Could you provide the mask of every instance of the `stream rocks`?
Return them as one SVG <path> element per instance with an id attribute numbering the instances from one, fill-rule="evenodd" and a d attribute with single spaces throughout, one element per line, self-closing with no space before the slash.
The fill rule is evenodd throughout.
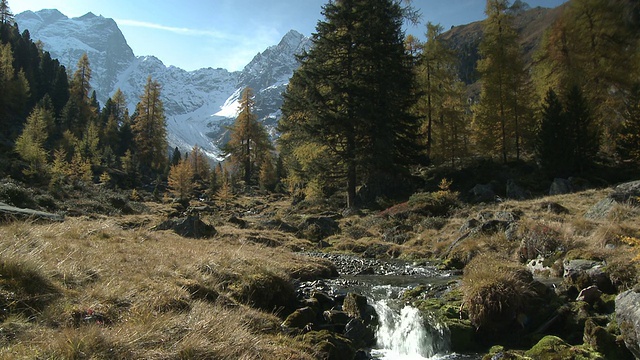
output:
<path id="1" fill-rule="evenodd" d="M 283 322 L 281 326 L 285 332 L 310 338 L 312 342 L 317 336 L 341 348 L 348 354 L 352 354 L 352 357 L 333 357 L 338 354 L 328 357 L 332 359 L 352 359 L 358 349 L 372 348 L 376 344 L 375 329 L 378 324 L 377 320 L 378 316 L 373 307 L 368 304 L 367 298 L 359 294 L 351 293 L 344 295 L 330 295 L 330 289 L 324 281 L 318 281 L 301 283 L 298 287 L 298 298 L 300 307 L 288 316 Z M 322 351 L 331 353 L 331 347 L 326 349 L 321 347 Z"/>
<path id="2" fill-rule="evenodd" d="M 640 307 L 638 306 L 640 303 L 640 293 L 635 290 L 628 290 L 618 295 L 615 300 L 616 315 L 616 319 L 620 328 L 621 333 L 627 348 L 632 352 L 636 359 L 640 359 Z"/>

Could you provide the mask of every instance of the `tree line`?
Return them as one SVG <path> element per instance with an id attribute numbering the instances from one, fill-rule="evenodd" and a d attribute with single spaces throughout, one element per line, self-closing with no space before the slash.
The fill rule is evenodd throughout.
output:
<path id="1" fill-rule="evenodd" d="M 526 161 L 534 163 L 545 178 L 585 174 L 599 163 L 638 164 L 640 125 L 638 95 L 640 80 L 640 7 L 637 2 L 625 0 L 573 0 L 564 6 L 562 14 L 546 32 L 532 63 L 525 61 L 520 36 L 516 30 L 515 19 L 527 6 L 522 1 L 487 0 L 482 38 L 478 51 L 479 96 L 471 96 L 469 88 L 461 79 L 457 54 L 443 39 L 441 25 L 427 23 L 425 43 L 402 33 L 402 25 L 413 12 L 404 2 L 396 0 L 334 0 L 323 6 L 324 19 L 318 22 L 311 49 L 300 56 L 300 67 L 294 74 L 286 91 L 279 128 L 282 133 L 279 143 L 290 185 L 308 197 L 325 197 L 336 189 L 345 189 L 347 206 L 402 189 L 411 170 L 418 166 L 448 164 L 452 167 L 462 166 L 471 159 L 481 157 L 504 163 Z"/>
<path id="2" fill-rule="evenodd" d="M 67 185 L 90 184 L 96 182 L 112 182 L 124 187 L 134 187 L 143 179 L 166 173 L 168 164 L 165 116 L 161 99 L 159 83 L 149 77 L 133 114 L 129 114 L 125 97 L 119 89 L 106 102 L 102 109 L 91 86 L 92 70 L 86 52 L 78 61 L 75 71 L 69 77 L 66 68 L 42 49 L 42 43 L 33 43 L 27 30 L 21 33 L 14 21 L 6 0 L 2 0 L 0 7 L 2 18 L 0 25 L 0 125 L 4 130 L 1 135 L 4 162 L 0 172 L 36 184 L 48 184 L 52 190 Z"/>
<path id="3" fill-rule="evenodd" d="M 347 207 L 388 195 L 412 192 L 412 176 L 416 168 L 427 166 L 461 167 L 480 156 L 504 163 L 523 161 L 534 163 L 545 178 L 584 174 L 600 163 L 637 165 L 640 160 L 640 10 L 636 2 L 628 0 L 572 0 L 545 34 L 532 62 L 526 62 L 514 22 L 524 5 L 521 1 L 487 0 L 482 38 L 478 51 L 479 96 L 473 96 L 460 71 L 459 56 L 443 39 L 443 29 L 439 24 L 427 23 L 424 43 L 402 32 L 404 22 L 415 21 L 416 11 L 401 0 L 330 0 L 325 6 L 312 38 L 313 47 L 299 56 L 300 66 L 294 73 L 285 92 L 276 147 L 253 111 L 254 99 L 251 89 L 243 91 L 235 123 L 229 127 L 230 139 L 223 150 L 227 160 L 213 167 L 198 146 L 183 156 L 177 148 L 169 155 L 160 85 L 149 77 L 134 113 L 129 114 L 123 94 L 117 90 L 101 109 L 90 86 L 91 72 L 87 55 L 80 59 L 72 76 L 37 43 L 32 43 L 28 31 L 18 32 L 5 0 L 0 1 L 0 40 L 0 120 L 4 130 L 0 144 L 9 160 L 0 167 L 1 173 L 47 183 L 54 188 L 62 184 L 108 182 L 128 189 L 150 181 L 158 185 L 167 180 L 177 197 L 188 197 L 196 187 L 217 194 L 231 194 L 234 189 L 251 189 L 255 184 L 266 190 L 286 189 L 306 199 L 325 198 L 337 191 L 345 193 Z"/>

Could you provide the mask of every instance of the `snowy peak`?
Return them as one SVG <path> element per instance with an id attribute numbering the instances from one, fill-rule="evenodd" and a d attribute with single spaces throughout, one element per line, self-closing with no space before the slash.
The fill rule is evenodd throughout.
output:
<path id="1" fill-rule="evenodd" d="M 53 58 L 57 58 L 72 74 L 78 61 L 84 53 L 88 55 L 93 74 L 92 86 L 99 96 L 99 100 L 103 103 L 109 95 L 118 75 L 128 67 L 135 57 L 132 51 L 114 20 L 88 13 L 80 17 L 70 19 L 57 10 L 42 10 L 34 13 L 29 11 L 16 15 L 15 19 L 21 29 L 28 29 L 32 38 L 42 41 L 46 50 L 50 52 Z"/>
<path id="2" fill-rule="evenodd" d="M 74 72 L 78 61 L 83 54 L 87 53 L 92 71 L 92 85 L 102 105 L 118 88 L 124 93 L 130 112 L 134 110 L 149 75 L 161 84 L 170 146 L 186 151 L 197 145 L 212 157 L 216 157 L 225 138 L 227 127 L 236 117 L 238 106 L 238 99 L 244 88 L 253 88 L 256 99 L 255 113 L 272 132 L 279 116 L 283 93 L 295 69 L 299 66 L 296 55 L 309 48 L 311 41 L 295 30 L 289 31 L 277 45 L 271 46 L 261 53 L 257 54 L 241 72 L 230 72 L 224 69 L 207 68 L 189 72 L 174 66 L 165 66 L 160 59 L 153 56 L 136 57 L 114 20 L 90 13 L 71 19 L 56 10 L 42 10 L 37 12 L 29 11 L 16 15 L 15 19 L 22 30 L 29 30 L 32 39 L 42 41 L 45 49 L 66 66 L 70 75 Z"/>

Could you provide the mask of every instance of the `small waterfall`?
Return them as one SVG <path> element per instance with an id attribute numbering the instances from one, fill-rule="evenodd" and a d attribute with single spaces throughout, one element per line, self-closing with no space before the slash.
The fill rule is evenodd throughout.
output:
<path id="1" fill-rule="evenodd" d="M 401 304 L 396 301 L 388 299 L 377 300 L 373 305 L 379 317 L 379 327 L 377 332 L 378 348 L 371 353 L 376 359 L 413 360 L 429 359 L 449 352 L 449 334 L 445 326 L 439 323 L 434 319 L 424 319 L 419 310 L 410 306 Z"/>

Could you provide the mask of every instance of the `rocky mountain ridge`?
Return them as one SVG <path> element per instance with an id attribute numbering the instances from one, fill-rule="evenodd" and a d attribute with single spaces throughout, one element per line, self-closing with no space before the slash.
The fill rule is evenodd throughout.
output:
<path id="1" fill-rule="evenodd" d="M 174 66 L 165 66 L 160 59 L 153 56 L 135 56 L 114 20 L 90 13 L 76 18 L 69 18 L 56 9 L 28 11 L 16 15 L 15 19 L 21 31 L 28 30 L 32 39 L 41 41 L 45 50 L 67 67 L 69 73 L 73 72 L 83 52 L 88 54 L 93 74 L 92 85 L 101 104 L 119 88 L 125 95 L 131 113 L 138 102 L 148 75 L 162 84 L 162 94 L 167 120 L 169 142 L 171 147 L 177 147 L 188 152 L 196 143 L 212 158 L 219 158 L 219 146 L 223 140 L 227 125 L 235 118 L 240 92 L 246 87 L 252 87 L 256 96 L 256 112 L 272 132 L 283 100 L 281 95 L 298 64 L 295 55 L 310 45 L 309 39 L 293 30 L 286 34 L 280 43 L 270 47 L 257 55 L 242 71 L 230 72 L 224 69 L 205 68 L 189 72 Z"/>

